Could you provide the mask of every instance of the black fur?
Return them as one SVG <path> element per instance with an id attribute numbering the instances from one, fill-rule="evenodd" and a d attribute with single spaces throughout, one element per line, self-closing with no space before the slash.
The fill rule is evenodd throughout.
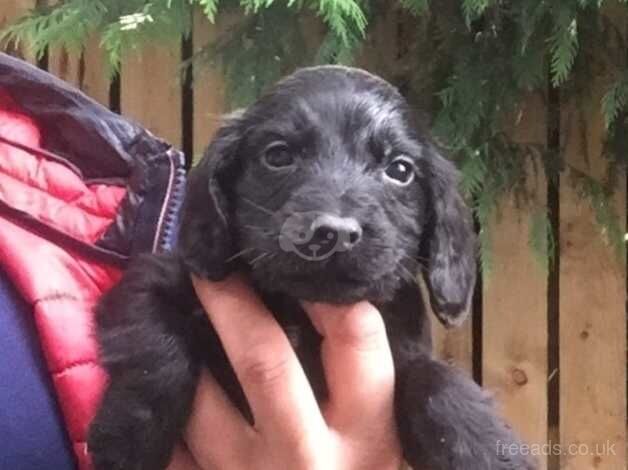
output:
<path id="1" fill-rule="evenodd" d="M 468 311 L 475 280 L 475 242 L 468 210 L 457 190 L 457 171 L 413 123 L 406 102 L 390 84 L 363 71 L 340 67 L 302 69 L 280 83 L 242 114 L 230 117 L 216 135 L 203 160 L 190 175 L 183 215 L 178 255 L 146 256 L 135 262 L 118 285 L 103 300 L 98 309 L 98 334 L 104 363 L 111 381 L 89 434 L 89 445 L 97 470 L 157 470 L 165 468 L 188 417 L 200 368 L 207 366 L 241 411 L 250 419 L 250 411 L 218 339 L 196 299 L 189 278 L 189 271 L 217 281 L 236 269 L 245 272 L 291 338 L 319 399 L 326 394 L 319 354 L 319 339 L 297 300 L 347 303 L 366 298 L 379 307 L 385 320 L 397 371 L 396 407 L 399 434 L 405 456 L 413 467 L 440 470 L 497 470 L 534 468 L 522 455 L 501 456 L 498 445 L 518 442 L 494 410 L 485 393 L 469 378 L 432 358 L 429 322 L 415 277 L 422 272 L 429 288 L 431 305 L 446 326 L 460 323 Z M 341 228 L 327 240 L 312 228 L 313 220 L 325 220 L 325 226 L 359 227 L 361 238 L 347 244 Z M 415 179 L 405 186 L 384 176 L 392 161 L 399 158 L 411 164 Z M 319 235 L 320 246 L 334 247 L 327 254 L 308 258 L 312 244 L 297 246 L 301 235 L 308 239 Z M 272 153 L 289 164 L 279 168 L 269 163 Z"/>

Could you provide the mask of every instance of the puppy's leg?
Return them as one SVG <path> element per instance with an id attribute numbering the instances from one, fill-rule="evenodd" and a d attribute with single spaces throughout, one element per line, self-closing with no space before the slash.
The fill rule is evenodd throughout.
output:
<path id="1" fill-rule="evenodd" d="M 487 394 L 473 381 L 454 369 L 425 355 L 420 355 L 398 372 L 396 398 L 396 409 L 399 434 L 405 457 L 413 468 L 428 468 L 432 470 L 532 470 L 536 466 L 521 452 L 521 445 L 508 425 L 497 415 Z"/>
<path id="2" fill-rule="evenodd" d="M 119 284 L 106 295 L 98 308 L 97 320 L 102 362 L 109 373 L 109 384 L 98 412 L 89 430 L 88 445 L 96 470 L 162 470 L 167 467 L 174 447 L 188 418 L 198 379 L 200 365 L 194 339 L 203 326 L 191 313 L 191 305 L 185 304 L 195 296 L 189 289 L 187 278 L 173 260 L 144 258 L 130 268 Z"/>

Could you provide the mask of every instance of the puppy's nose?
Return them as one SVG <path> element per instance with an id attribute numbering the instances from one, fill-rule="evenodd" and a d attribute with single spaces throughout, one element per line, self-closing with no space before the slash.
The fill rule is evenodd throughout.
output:
<path id="1" fill-rule="evenodd" d="M 355 218 L 349 217 L 341 217 L 329 214 L 325 214 L 318 217 L 312 222 L 311 231 L 313 232 L 312 243 L 320 243 L 336 237 L 345 249 L 349 249 L 356 245 L 361 240 L 363 231 L 359 223 Z"/>

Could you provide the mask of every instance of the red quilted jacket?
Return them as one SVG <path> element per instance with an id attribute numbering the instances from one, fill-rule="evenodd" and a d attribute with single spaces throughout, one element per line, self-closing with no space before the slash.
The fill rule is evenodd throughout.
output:
<path id="1" fill-rule="evenodd" d="M 183 155 L 138 126 L 109 111 L 59 80 L 23 62 L 0 54 L 0 265 L 32 307 L 46 361 L 55 387 L 80 469 L 87 470 L 90 465 L 85 443 L 87 429 L 101 395 L 107 377 L 98 364 L 98 350 L 92 335 L 94 305 L 102 294 L 115 283 L 129 257 L 140 252 L 167 249 L 173 238 L 184 181 Z"/>

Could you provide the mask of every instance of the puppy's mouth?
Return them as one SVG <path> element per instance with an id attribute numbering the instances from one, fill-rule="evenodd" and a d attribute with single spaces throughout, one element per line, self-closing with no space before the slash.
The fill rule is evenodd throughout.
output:
<path id="1" fill-rule="evenodd" d="M 352 303 L 372 297 L 369 293 L 371 289 L 371 283 L 359 280 L 342 277 L 333 277 L 329 276 L 325 279 L 314 279 L 307 277 L 291 276 L 283 279 L 267 287 L 267 289 L 281 292 L 301 300 L 316 302 L 323 302 L 341 304 Z"/>
<path id="2" fill-rule="evenodd" d="M 370 284 L 375 280 L 369 280 L 348 275 L 342 274 L 334 274 L 330 273 L 326 275 L 324 280 L 321 276 L 297 275 L 288 277 L 286 281 L 295 285 L 312 286 L 312 282 L 320 286 L 334 285 L 345 290 L 354 290 L 367 289 Z"/>
<path id="3" fill-rule="evenodd" d="M 278 264 L 274 265 L 258 265 L 251 270 L 251 275 L 253 279 L 263 290 L 282 293 L 301 300 L 342 304 L 352 303 L 363 300 L 380 301 L 394 292 L 397 279 L 390 271 L 383 272 L 379 269 L 356 269 L 339 264 L 333 257 L 324 261 L 318 262 L 306 262 L 280 268 Z"/>

